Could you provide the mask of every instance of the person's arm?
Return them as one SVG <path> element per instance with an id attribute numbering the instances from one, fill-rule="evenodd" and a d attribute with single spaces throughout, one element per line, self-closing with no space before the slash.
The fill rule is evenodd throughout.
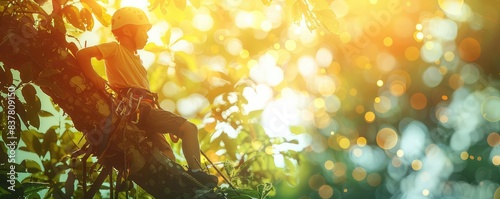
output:
<path id="1" fill-rule="evenodd" d="M 105 89 L 105 80 L 100 77 L 93 68 L 91 64 L 91 59 L 95 57 L 95 58 L 100 59 L 102 58 L 102 54 L 96 46 L 85 48 L 84 48 L 80 50 L 76 53 L 76 58 L 79 63 L 82 70 L 85 76 L 95 85 L 99 88 L 101 89 Z"/>

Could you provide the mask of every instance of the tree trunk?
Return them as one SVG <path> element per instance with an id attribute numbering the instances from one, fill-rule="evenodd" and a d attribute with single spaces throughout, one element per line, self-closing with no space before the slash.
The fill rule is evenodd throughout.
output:
<path id="1" fill-rule="evenodd" d="M 106 91 L 96 89 L 83 75 L 74 56 L 77 49 L 75 44 L 67 42 L 65 32 L 50 25 L 34 29 L 34 20 L 26 15 L 17 16 L 1 16 L 0 21 L 0 60 L 7 70 L 12 69 L 19 71 L 23 82 L 32 82 L 39 86 L 48 95 L 70 116 L 76 128 L 86 136 L 88 148 L 82 152 L 97 156 L 100 163 L 106 166 L 111 166 L 123 172 L 128 171 L 127 176 L 153 196 L 160 198 L 169 198 L 192 197 L 195 190 L 200 188 L 196 183 L 186 177 L 185 170 L 175 162 L 175 158 L 167 142 L 157 142 L 165 137 L 155 134 L 148 134 L 131 123 L 120 118 L 113 110 L 115 106 L 111 97 Z M 3 79 L 2 85 L 6 85 L 9 81 Z"/>

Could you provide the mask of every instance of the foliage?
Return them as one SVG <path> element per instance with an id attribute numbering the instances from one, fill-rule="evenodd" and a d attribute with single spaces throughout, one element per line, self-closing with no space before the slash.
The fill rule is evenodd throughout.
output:
<path id="1" fill-rule="evenodd" d="M 499 42 L 497 15 L 486 7 L 498 7 L 491 1 L 466 2 L 462 15 L 447 10 L 442 1 L 395 1 L 268 0 L 256 1 L 150 0 L 149 9 L 153 21 L 164 25 L 155 30 L 160 41 L 151 42 L 145 47 L 146 55 L 155 57 L 148 69 L 151 89 L 159 94 L 163 107 L 186 116 L 200 127 L 201 148 L 222 172 L 218 173 L 208 164 L 206 170 L 226 177 L 234 188 L 224 181 L 215 191 L 197 190 L 196 197 L 222 196 L 229 198 L 297 198 L 301 196 L 323 198 L 387 198 L 394 196 L 428 193 L 452 197 L 498 190 L 498 120 L 495 116 L 499 109 L 486 103 L 499 99 L 498 70 L 499 57 L 493 55 Z M 84 113 L 73 114 L 70 106 L 61 108 L 67 101 L 47 100 L 43 92 L 53 96 L 67 96 L 63 89 L 86 93 L 70 99 L 73 104 L 85 104 L 90 86 L 83 76 L 68 80 L 68 89 L 53 79 L 68 79 L 68 65 L 79 48 L 86 47 L 88 42 L 104 42 L 113 37 L 105 27 L 109 26 L 112 10 L 120 6 L 122 1 L 88 0 L 75 1 L 59 0 L 0 0 L 0 20 L 12 17 L 18 22 L 1 30 L 0 53 L 1 126 L 6 133 L 8 118 L 5 109 L 9 103 L 7 96 L 11 85 L 15 86 L 15 135 L 19 150 L 34 155 L 14 165 L 21 180 L 15 183 L 17 192 L 12 195 L 5 189 L 0 189 L 0 197 L 23 195 L 33 197 L 45 192 L 45 198 L 82 197 L 86 176 L 88 183 L 94 181 L 100 171 L 95 169 L 84 175 L 81 159 L 68 158 L 85 140 L 79 130 L 89 125 L 78 125 L 77 121 L 88 121 L 101 117 L 94 109 Z M 263 124 L 273 119 L 291 121 L 270 106 L 248 109 L 255 102 L 280 107 L 308 121 L 308 125 L 298 123 L 279 130 L 280 136 Z M 424 134 L 423 148 L 413 147 L 403 150 L 402 141 L 409 124 L 417 124 Z M 438 181 L 444 188 L 419 190 L 434 184 L 418 181 L 431 163 L 444 163 Z M 140 187 L 125 181 L 118 188 L 120 197 L 148 198 L 153 197 Z M 0 158 L 4 163 L 9 160 L 8 138 L 4 132 Z M 116 171 L 112 180 L 107 178 L 96 198 L 106 197 L 111 181 L 117 182 Z M 196 27 L 193 22 L 201 17 L 212 19 L 210 28 Z M 179 163 L 184 164 L 179 144 L 170 142 Z M 308 101 L 302 106 L 294 106 L 278 100 L 287 96 L 295 102 Z M 253 22 L 278 12 L 280 21 Z M 100 166 L 94 158 L 86 159 L 87 169 Z M 6 176 L 0 175 L 1 188 L 7 187 Z M 102 62 L 92 62 L 102 75 Z M 39 46 L 59 46 L 54 50 L 42 50 Z M 332 58 L 324 65 L 327 56 L 321 56 L 325 49 Z M 266 117 L 266 111 L 278 112 L 273 118 Z M 1 175 L 10 170 L 3 164 L 0 168 Z M 418 150 L 419 155 L 409 156 L 411 150 Z M 235 20 L 251 15 L 253 20 Z M 308 146 L 295 151 L 306 140 Z M 97 33 L 98 37 L 87 37 L 89 32 Z M 254 74 L 253 70 L 260 67 L 263 72 Z M 446 34 L 456 33 L 452 39 Z M 408 146 L 418 142 L 415 138 Z M 330 8 L 339 5 L 335 12 Z M 48 67 L 40 63 L 52 63 Z"/>

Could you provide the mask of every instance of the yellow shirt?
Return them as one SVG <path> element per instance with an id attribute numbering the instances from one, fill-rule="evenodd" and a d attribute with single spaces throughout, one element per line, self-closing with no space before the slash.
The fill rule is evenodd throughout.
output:
<path id="1" fill-rule="evenodd" d="M 105 62 L 106 74 L 111 87 L 111 88 L 116 89 L 120 89 L 129 87 L 140 88 L 144 89 L 149 90 L 149 83 L 147 77 L 147 72 L 142 63 L 139 56 L 122 46 L 116 42 L 111 42 L 98 45 L 97 47 L 102 54 L 102 58 Z"/>

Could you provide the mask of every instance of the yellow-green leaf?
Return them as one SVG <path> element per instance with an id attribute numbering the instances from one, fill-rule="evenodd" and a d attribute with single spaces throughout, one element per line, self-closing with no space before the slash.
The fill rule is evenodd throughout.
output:
<path id="1" fill-rule="evenodd" d="M 293 23 L 298 24 L 300 24 L 300 22 L 302 18 L 301 4 L 300 0 L 298 0 L 294 2 L 291 7 L 291 11 L 292 15 Z"/>
<path id="2" fill-rule="evenodd" d="M 93 12 L 96 16 L 96 17 L 103 14 L 102 12 L 103 8 L 97 2 L 93 0 L 81 0 L 82 5 Z"/>
<path id="3" fill-rule="evenodd" d="M 154 0 L 151 4 L 150 2 L 150 6 L 147 8 L 151 11 L 152 11 L 158 7 L 158 6 L 162 4 L 164 0 Z"/>
<path id="4" fill-rule="evenodd" d="M 43 137 L 42 146 L 42 151 L 41 155 L 44 156 L 49 150 L 51 146 L 52 145 L 56 145 L 57 143 L 57 139 L 58 137 L 56 132 L 54 128 L 49 128 L 45 133 Z M 50 154 L 54 157 L 55 154 Z"/>
<path id="5" fill-rule="evenodd" d="M 331 9 L 325 9 L 321 10 L 315 10 L 313 11 L 315 14 L 320 23 L 329 31 L 337 35 L 340 34 L 340 24 L 336 17 L 334 13 Z"/>
<path id="6" fill-rule="evenodd" d="M 80 16 L 82 19 L 82 20 L 86 26 L 86 30 L 91 31 L 94 26 L 94 20 L 91 13 L 87 8 L 83 8 L 80 12 Z"/>
<path id="7" fill-rule="evenodd" d="M 66 29 L 65 24 L 61 16 L 59 15 L 54 15 L 53 19 L 54 21 L 54 26 L 60 33 L 65 34 L 66 34 Z"/>
<path id="8" fill-rule="evenodd" d="M 62 11 L 64 17 L 75 27 L 81 30 L 85 30 L 85 27 L 83 23 L 82 24 L 82 20 L 80 17 L 80 13 L 78 8 L 72 5 L 68 5 L 64 7 Z"/>
<path id="9" fill-rule="evenodd" d="M 180 10 L 184 10 L 186 6 L 186 0 L 174 0 L 174 2 L 177 8 L 182 9 Z"/>
<path id="10" fill-rule="evenodd" d="M 41 171 L 41 169 L 40 165 L 36 162 L 30 159 L 26 159 L 22 161 L 21 164 L 23 166 L 27 169 L 27 172 L 32 173 L 36 173 Z"/>
<path id="11" fill-rule="evenodd" d="M 26 145 L 26 148 L 20 150 L 26 150 L 26 151 L 35 153 L 39 155 L 40 155 L 42 151 L 42 147 L 41 142 L 40 142 L 38 137 L 40 137 L 44 135 L 37 136 L 37 134 L 41 134 L 35 131 L 37 130 L 30 129 L 32 130 L 28 130 L 21 132 L 21 138 Z"/>
<path id="12" fill-rule="evenodd" d="M 290 126 L 290 132 L 296 135 L 298 135 L 304 133 L 305 133 L 306 129 L 305 131 L 305 127 L 301 126 Z"/>
<path id="13" fill-rule="evenodd" d="M 56 74 L 60 74 L 61 72 L 61 71 L 56 69 L 50 68 L 45 68 L 39 75 L 40 78 L 43 78 L 51 76 Z M 45 79 L 39 79 L 34 82 L 38 85 L 41 86 L 51 87 L 54 84 L 50 84 L 50 86 L 42 83 L 47 83 L 46 82 Z M 40 82 L 41 80 L 42 82 L 41 84 Z"/>
<path id="14" fill-rule="evenodd" d="M 83 6 L 91 11 L 99 22 L 104 26 L 107 27 L 110 25 L 111 19 L 111 14 L 110 16 L 107 12 L 106 14 L 106 9 L 95 1 L 93 0 L 81 0 Z"/>
<path id="15" fill-rule="evenodd" d="M 313 12 L 315 10 L 321 10 L 330 9 L 331 11 L 330 5 L 324 0 L 309 0 L 309 1 L 313 8 Z"/>
<path id="16" fill-rule="evenodd" d="M 38 113 L 39 116 L 42 117 L 50 117 L 55 116 L 53 114 L 49 112 L 44 110 L 40 110 Z"/>
<path id="17" fill-rule="evenodd" d="M 191 3 L 195 8 L 199 8 L 201 5 L 200 0 L 190 0 Z"/>
<path id="18" fill-rule="evenodd" d="M 167 48 L 160 46 L 159 46 L 152 42 L 149 43 L 148 42 L 144 48 L 144 50 L 152 52 L 163 52 L 168 50 Z"/>

